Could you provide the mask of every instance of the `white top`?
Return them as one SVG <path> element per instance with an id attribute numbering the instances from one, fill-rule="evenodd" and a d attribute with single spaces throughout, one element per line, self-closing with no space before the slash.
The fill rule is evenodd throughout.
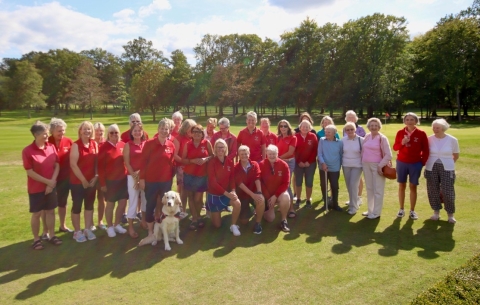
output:
<path id="1" fill-rule="evenodd" d="M 434 136 L 436 135 L 432 135 L 428 137 L 429 147 L 430 152 L 429 157 L 424 168 L 431 171 L 435 162 L 439 159 L 443 164 L 445 170 L 452 171 L 455 169 L 455 163 L 453 159 L 453 153 L 460 153 L 459 149 L 458 140 L 454 137 L 446 133 L 446 136 L 441 139 Z"/>
<path id="2" fill-rule="evenodd" d="M 343 152 L 342 167 L 362 167 L 362 156 L 361 151 L 363 144 L 363 138 L 356 135 L 355 139 L 350 139 L 347 137 L 342 137 L 343 147 Z"/>

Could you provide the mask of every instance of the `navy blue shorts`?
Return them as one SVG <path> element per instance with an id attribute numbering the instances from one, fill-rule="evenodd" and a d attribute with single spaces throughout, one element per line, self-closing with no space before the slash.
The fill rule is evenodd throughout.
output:
<path id="1" fill-rule="evenodd" d="M 207 195 L 206 210 L 212 212 L 220 212 L 230 205 L 230 198 L 224 195 L 218 196 L 207 193 Z"/>
<path id="2" fill-rule="evenodd" d="M 106 184 L 107 190 L 104 194 L 106 202 L 114 202 L 112 203 L 119 201 L 119 200 L 128 199 L 127 177 L 123 178 L 125 179 L 119 180 L 106 180 Z"/>
<path id="3" fill-rule="evenodd" d="M 58 204 L 57 199 L 57 194 L 56 189 L 52 189 L 54 190 L 45 196 L 45 192 L 41 192 L 37 193 L 29 194 L 29 199 L 30 211 L 31 213 L 35 213 L 39 212 L 43 210 L 51 210 L 56 208 Z"/>
<path id="4" fill-rule="evenodd" d="M 206 192 L 207 190 L 207 176 L 196 176 L 185 173 L 183 175 L 183 181 L 184 189 L 188 191 L 197 192 Z"/>
<path id="5" fill-rule="evenodd" d="M 423 166 L 422 162 L 412 163 L 405 163 L 398 160 L 396 161 L 397 181 L 399 183 L 406 183 L 407 181 L 407 176 L 409 177 L 409 181 L 410 183 L 415 185 L 419 185 L 419 179 L 421 175 L 421 171 Z"/>

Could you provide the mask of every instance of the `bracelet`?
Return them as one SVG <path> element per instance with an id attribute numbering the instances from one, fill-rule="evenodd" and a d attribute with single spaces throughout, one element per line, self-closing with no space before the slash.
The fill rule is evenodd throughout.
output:
<path id="1" fill-rule="evenodd" d="M 254 192 L 254 194 L 262 194 L 262 192 Z"/>

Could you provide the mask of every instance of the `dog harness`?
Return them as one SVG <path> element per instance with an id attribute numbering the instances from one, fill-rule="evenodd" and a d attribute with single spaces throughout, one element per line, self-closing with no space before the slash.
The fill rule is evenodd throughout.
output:
<path id="1" fill-rule="evenodd" d="M 167 216 L 168 218 L 168 215 L 165 215 L 162 211 L 162 215 L 161 213 L 160 218 L 155 219 L 155 220 L 157 223 L 161 223 Z M 179 212 L 174 215 L 173 216 L 178 219 L 181 220 L 180 213 L 181 212 Z"/>

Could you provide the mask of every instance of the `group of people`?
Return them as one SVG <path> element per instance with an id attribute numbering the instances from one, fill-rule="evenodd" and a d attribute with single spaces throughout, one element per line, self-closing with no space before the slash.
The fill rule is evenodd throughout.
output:
<path id="1" fill-rule="evenodd" d="M 354 111 L 348 111 L 341 140 L 332 118 L 325 116 L 321 122 L 321 129 L 318 133 L 314 130 L 312 117 L 307 113 L 301 113 L 298 127 L 294 129 L 287 120 L 279 120 L 276 131 L 270 131 L 271 123 L 268 118 L 261 118 L 259 129 L 257 114 L 251 110 L 246 117 L 246 127 L 236 136 L 230 132 L 230 121 L 226 118 L 208 120 L 205 128 L 191 119 L 184 120 L 181 112 L 175 112 L 170 120 L 166 118 L 159 121 L 157 133 L 150 139 L 137 112 L 129 117 L 130 129 L 121 133 L 117 124 L 112 124 L 106 130 L 104 124 L 85 121 L 79 125 L 77 141 L 65 137 L 66 122 L 53 117 L 49 125 L 37 121 L 30 129 L 35 140 L 22 153 L 24 167 L 27 173 L 32 232 L 34 236 L 33 249 L 43 250 L 42 238 L 57 246 L 63 243 L 55 234 L 55 209 L 57 205 L 60 222 L 59 232 L 73 232 L 73 238 L 78 242 L 96 239 L 94 232 L 97 228 L 106 230 L 109 237 L 127 233 L 133 238 L 139 238 L 132 222 L 137 218 L 141 219 L 143 227 L 152 235 L 155 221 L 161 218 L 161 196 L 171 190 L 174 176 L 182 201 L 180 218 L 187 217 L 187 204 L 191 215 L 190 230 L 203 229 L 207 216 L 215 229 L 221 227 L 221 213 L 229 208 L 232 213 L 230 231 L 236 236 L 241 235 L 239 224 L 247 224 L 254 213 L 253 233 L 262 234 L 262 220 L 272 222 L 275 218 L 275 205 L 280 213 L 280 229 L 289 233 L 288 218 L 294 218 L 302 202 L 302 185 L 305 180 L 305 208 L 312 208 L 312 193 L 314 177 L 318 164 L 324 207 L 343 212 L 338 203 L 339 177 L 342 168 L 349 196 L 348 214 L 356 214 L 361 204 L 363 183 L 367 191 L 368 210 L 361 214 L 372 220 L 380 217 L 383 204 L 385 181 L 382 168 L 389 165 L 392 155 L 388 138 L 380 132 L 382 125 L 378 118 L 370 118 L 366 124 L 369 134 L 357 124 L 358 118 Z M 459 155 L 458 140 L 444 132 L 450 127 L 444 119 L 435 120 L 432 125 L 434 134 L 429 137 L 417 127 L 420 119 L 413 113 L 407 113 L 404 118 L 405 127 L 397 133 L 393 149 L 398 152 L 396 166 L 398 176 L 400 209 L 397 216 L 403 218 L 407 177 L 410 191 L 410 219 L 418 219 L 415 209 L 420 174 L 424 165 L 429 200 L 434 213 L 431 220 L 439 220 L 443 201 L 450 222 L 455 223 L 454 165 Z M 72 230 L 66 226 L 66 208 L 69 191 L 73 202 L 71 210 Z M 98 223 L 94 226 L 93 211 L 96 197 L 98 204 Z M 129 222 L 128 231 L 120 224 L 124 213 Z M 84 210 L 84 229 L 79 225 L 82 206 Z M 204 217 L 201 212 L 204 207 L 207 211 Z M 41 222 L 45 230 L 40 234 Z"/>

